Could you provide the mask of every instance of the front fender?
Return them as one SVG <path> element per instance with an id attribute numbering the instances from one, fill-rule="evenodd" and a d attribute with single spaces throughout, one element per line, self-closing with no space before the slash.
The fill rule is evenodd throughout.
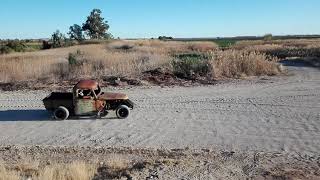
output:
<path id="1" fill-rule="evenodd" d="M 132 100 L 127 99 L 125 100 L 124 100 L 122 104 L 126 105 L 130 108 L 133 109 L 135 105 L 136 104 L 131 101 Z"/>

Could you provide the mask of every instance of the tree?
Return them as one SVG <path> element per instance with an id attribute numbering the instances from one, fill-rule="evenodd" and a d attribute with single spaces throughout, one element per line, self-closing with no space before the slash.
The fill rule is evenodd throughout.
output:
<path id="1" fill-rule="evenodd" d="M 105 33 L 104 38 L 105 39 L 114 39 L 114 36 L 110 33 Z"/>
<path id="2" fill-rule="evenodd" d="M 82 31 L 82 27 L 76 24 L 73 24 L 75 25 L 69 27 L 69 31 L 68 33 L 70 37 L 70 39 L 74 39 L 78 41 L 82 41 L 84 40 L 84 36 Z"/>
<path id="3" fill-rule="evenodd" d="M 65 46 L 66 42 L 66 39 L 64 35 L 58 30 L 57 31 L 53 33 L 51 39 L 52 43 L 52 47 L 55 48 L 61 47 Z"/>
<path id="4" fill-rule="evenodd" d="M 97 9 L 93 9 L 89 16 L 88 16 L 86 21 L 83 25 L 82 28 L 87 34 L 91 39 L 102 39 L 106 38 L 111 37 L 107 32 L 109 28 L 108 22 L 103 20 L 105 19 L 102 17 L 101 16 L 101 10 Z"/>

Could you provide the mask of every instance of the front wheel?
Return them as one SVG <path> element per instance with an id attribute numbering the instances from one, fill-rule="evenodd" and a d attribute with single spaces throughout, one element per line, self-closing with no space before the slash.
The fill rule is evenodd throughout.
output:
<path id="1" fill-rule="evenodd" d="M 53 116 L 54 114 L 54 119 L 59 120 L 65 120 L 69 117 L 69 113 L 68 109 L 62 106 L 60 106 L 54 111 Z"/>
<path id="2" fill-rule="evenodd" d="M 130 111 L 128 107 L 129 106 L 124 105 L 120 105 L 116 110 L 116 116 L 120 119 L 124 119 L 128 117 L 130 113 Z"/>

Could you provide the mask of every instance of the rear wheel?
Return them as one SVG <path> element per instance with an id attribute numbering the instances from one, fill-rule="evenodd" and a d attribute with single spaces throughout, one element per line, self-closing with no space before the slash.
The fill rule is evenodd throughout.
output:
<path id="1" fill-rule="evenodd" d="M 128 107 L 129 106 L 124 105 L 120 105 L 116 110 L 116 116 L 120 119 L 124 119 L 128 117 L 130 113 L 130 111 Z"/>
<path id="2" fill-rule="evenodd" d="M 68 109 L 62 106 L 59 107 L 54 111 L 53 116 L 54 114 L 54 119 L 59 120 L 65 120 L 69 117 L 69 113 Z"/>

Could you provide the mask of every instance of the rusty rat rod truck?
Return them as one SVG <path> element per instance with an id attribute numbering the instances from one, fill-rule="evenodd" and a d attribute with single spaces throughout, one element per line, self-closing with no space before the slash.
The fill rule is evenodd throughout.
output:
<path id="1" fill-rule="evenodd" d="M 85 116 L 95 116 L 99 118 L 107 115 L 110 110 L 115 111 L 118 118 L 123 119 L 128 117 L 131 109 L 133 109 L 134 103 L 128 99 L 127 95 L 119 93 L 112 93 L 102 92 L 100 87 L 97 81 L 91 80 L 82 80 L 74 86 L 72 94 L 71 92 L 62 93 L 64 92 L 53 92 L 43 100 L 44 105 L 47 110 L 53 112 L 53 117 L 57 120 L 66 120 L 70 116 L 78 117 Z"/>

